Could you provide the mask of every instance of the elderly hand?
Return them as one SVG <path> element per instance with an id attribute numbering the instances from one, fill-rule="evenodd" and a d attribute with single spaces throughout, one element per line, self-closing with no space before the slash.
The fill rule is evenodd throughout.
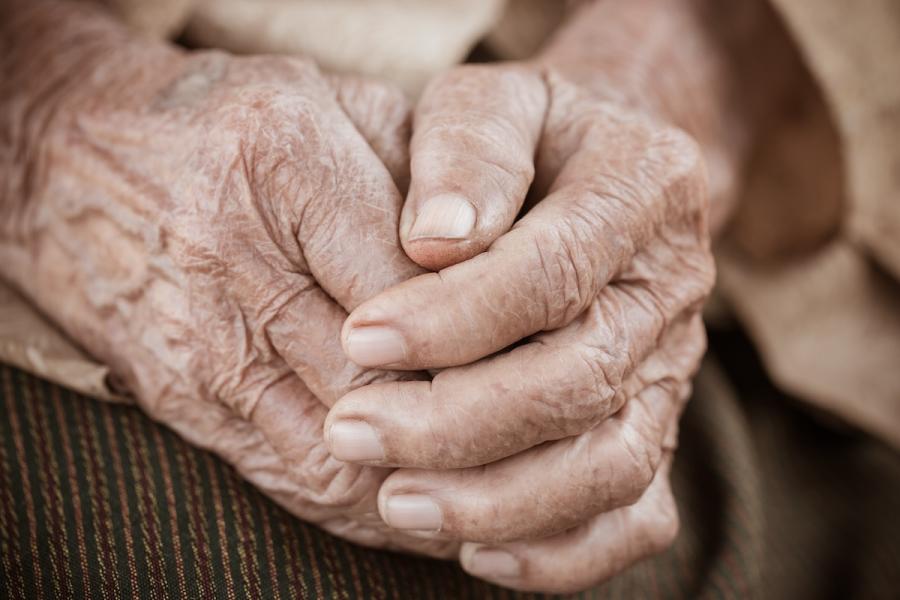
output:
<path id="1" fill-rule="evenodd" d="M 417 107 L 411 151 L 412 183 L 401 221 L 401 236 L 408 255 L 426 267 L 443 270 L 411 279 L 354 308 L 343 328 L 346 355 L 361 366 L 397 369 L 444 368 L 430 381 L 376 383 L 350 392 L 334 405 L 326 422 L 328 445 L 337 457 L 366 464 L 404 467 L 386 479 L 379 493 L 379 508 L 386 522 L 397 529 L 429 532 L 435 538 L 465 540 L 460 561 L 472 573 L 515 588 L 570 592 L 603 580 L 638 559 L 667 547 L 677 531 L 677 514 L 669 488 L 666 465 L 674 445 L 678 418 L 706 343 L 699 311 L 712 285 L 714 269 L 709 244 L 705 171 L 697 144 L 681 130 L 578 85 L 548 65 L 463 66 L 433 82 Z M 524 203 L 528 213 L 515 220 Z"/>
<path id="2" fill-rule="evenodd" d="M 8 183 L 0 204 L 2 272 L 91 353 L 107 363 L 146 411 L 197 445 L 218 453 L 258 487 L 296 514 L 346 538 L 365 544 L 416 550 L 442 556 L 456 553 L 458 543 L 420 539 L 386 527 L 377 513 L 376 493 L 389 470 L 336 461 L 326 449 L 322 431 L 328 405 L 357 385 L 397 378 L 349 363 L 341 351 L 339 333 L 348 311 L 382 290 L 421 272 L 402 252 L 397 234 L 401 197 L 394 180 L 406 181 L 407 107 L 399 91 L 362 81 L 325 79 L 310 61 L 275 57 L 237 58 L 217 53 L 184 54 L 168 47 L 135 41 L 88 8 L 38 2 L 0 31 L 2 46 L 11 56 L 0 79 L 0 179 Z M 51 32 L 52 40 L 43 45 L 40 31 Z"/>
<path id="3" fill-rule="evenodd" d="M 708 237 L 728 219 L 740 173 L 759 131 L 787 98 L 796 71 L 788 57 L 793 50 L 768 2 L 751 0 L 736 7 L 711 0 L 608 0 L 582 3 L 533 63 L 459 68 L 433 82 L 417 106 L 411 152 L 412 181 L 401 220 L 401 238 L 408 255 L 425 267 L 444 270 L 405 282 L 354 309 L 342 331 L 345 353 L 359 365 L 407 369 L 443 369 L 430 381 L 378 383 L 355 390 L 334 404 L 326 422 L 328 445 L 338 457 L 365 464 L 399 466 L 379 492 L 379 510 L 390 526 L 438 539 L 462 540 L 461 563 L 471 573 L 517 589 L 568 592 L 591 587 L 672 543 L 679 523 L 667 475 L 679 417 L 706 342 L 699 312 L 715 276 Z"/>

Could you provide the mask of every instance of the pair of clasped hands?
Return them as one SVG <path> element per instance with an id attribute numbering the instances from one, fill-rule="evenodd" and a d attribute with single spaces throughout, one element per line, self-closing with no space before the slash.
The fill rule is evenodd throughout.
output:
<path id="1" fill-rule="evenodd" d="M 46 159 L 53 163 L 31 201 L 38 213 L 25 237 L 36 248 L 29 294 L 93 353 L 108 362 L 150 415 L 233 464 L 241 474 L 293 513 L 355 543 L 458 559 L 465 571 L 501 585 L 522 590 L 574 591 L 596 584 L 672 544 L 679 523 L 668 478 L 679 418 L 706 343 L 699 310 L 712 285 L 704 166 L 695 141 L 679 130 L 620 102 L 604 99 L 543 61 L 460 66 L 433 80 L 412 110 L 402 94 L 380 83 L 323 75 L 310 60 L 282 57 L 242 57 L 167 49 L 150 68 L 136 69 L 124 52 L 106 72 L 130 68 L 119 96 L 110 82 L 96 101 L 86 101 L 48 135 Z"/>

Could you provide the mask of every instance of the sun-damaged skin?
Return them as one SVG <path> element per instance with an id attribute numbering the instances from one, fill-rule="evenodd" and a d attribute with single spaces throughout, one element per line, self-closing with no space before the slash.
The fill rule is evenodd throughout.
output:
<path id="1" fill-rule="evenodd" d="M 339 457 L 365 464 L 403 467 L 387 478 L 379 493 L 379 508 L 387 523 L 439 539 L 464 540 L 460 561 L 473 574 L 518 589 L 569 592 L 600 583 L 640 559 L 669 547 L 679 527 L 666 467 L 677 439 L 677 423 L 706 343 L 699 312 L 715 278 L 709 237 L 725 220 L 753 133 L 778 103 L 791 76 L 790 47 L 764 3 L 748 0 L 725 9 L 708 0 L 606 0 L 585 3 L 537 60 L 526 63 L 459 67 L 430 83 L 415 111 L 411 149 L 411 182 L 399 229 L 405 250 L 419 265 L 438 271 L 405 282 L 352 310 L 342 332 L 345 353 L 360 365 L 395 369 L 443 369 L 430 381 L 377 383 L 353 390 L 333 407 L 325 425 L 330 449 Z"/>
<path id="2" fill-rule="evenodd" d="M 297 515 L 352 541 L 443 556 L 455 556 L 459 543 L 418 538 L 386 527 L 376 511 L 377 490 L 391 470 L 345 463 L 332 457 L 324 444 L 323 427 L 328 405 L 359 384 L 396 379 L 397 375 L 358 367 L 342 356 L 339 333 L 347 312 L 378 292 L 422 271 L 401 252 L 397 229 L 402 198 L 394 182 L 407 180 L 408 112 L 402 93 L 361 80 L 325 78 L 309 60 L 273 57 L 237 58 L 214 52 L 186 53 L 160 43 L 136 40 L 101 13 L 75 3 L 4 4 L 0 32 L 0 182 L 0 272 L 91 353 L 108 364 L 146 412 L 197 445 L 218 453 L 252 483 Z"/>

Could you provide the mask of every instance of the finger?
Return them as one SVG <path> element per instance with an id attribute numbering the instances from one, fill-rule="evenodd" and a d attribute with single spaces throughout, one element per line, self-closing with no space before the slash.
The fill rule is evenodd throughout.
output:
<path id="1" fill-rule="evenodd" d="M 240 375 L 260 362 L 270 363 L 276 358 L 282 359 L 326 407 L 357 387 L 375 382 L 421 379 L 423 374 L 390 372 L 362 367 L 348 360 L 343 352 L 339 338 L 342 325 L 347 315 L 346 311 L 324 292 L 309 274 L 290 272 L 291 266 L 272 243 L 256 247 L 256 260 L 247 260 L 241 250 L 225 249 L 224 259 L 234 258 L 227 280 L 230 293 L 221 295 L 220 302 L 228 302 L 232 296 L 240 305 L 240 319 L 210 327 L 209 334 L 215 337 L 224 332 L 227 338 L 243 340 L 240 345 L 229 342 L 242 367 Z M 233 257 L 227 253 L 232 251 L 240 254 Z"/>
<path id="2" fill-rule="evenodd" d="M 403 254 L 397 231 L 400 197 L 387 171 L 342 112 L 330 104 L 321 107 L 317 117 L 330 123 L 330 136 L 322 136 L 312 118 L 283 99 L 281 108 L 261 113 L 258 135 L 247 134 L 251 141 L 239 162 L 244 167 L 230 169 L 222 186 L 223 196 L 231 203 L 234 197 L 258 198 L 267 204 L 266 210 L 223 212 L 234 235 L 222 240 L 216 259 L 229 266 L 228 281 L 241 305 L 242 322 L 227 324 L 241 331 L 252 328 L 245 344 L 234 351 L 243 353 L 247 364 L 273 348 L 322 402 L 330 406 L 339 397 L 361 384 L 394 379 L 348 362 L 340 347 L 339 337 L 347 308 L 422 271 Z M 275 117 L 307 125 L 310 130 L 286 140 L 277 135 L 267 138 L 265 125 Z M 252 253 L 239 241 L 252 240 Z"/>
<path id="3" fill-rule="evenodd" d="M 390 471 L 353 465 L 332 458 L 322 442 L 321 429 L 326 409 L 295 376 L 269 377 L 262 372 L 262 380 L 248 386 L 248 393 L 256 397 L 252 412 L 247 417 L 245 434 L 227 444 L 232 455 L 230 460 L 241 473 L 292 513 L 317 522 L 333 518 L 338 505 L 343 514 L 363 514 L 374 504 L 376 490 Z"/>
<path id="4" fill-rule="evenodd" d="M 510 227 L 523 203 L 534 174 L 534 154 L 547 106 L 547 91 L 541 76 L 535 71 L 525 67 L 468 65 L 455 69 L 436 79 L 427 87 L 417 107 L 411 149 L 411 184 L 401 221 L 401 237 L 407 254 L 420 265 L 434 271 L 462 261 L 481 252 Z"/>
<path id="5" fill-rule="evenodd" d="M 326 424 L 326 439 L 334 455 L 345 460 L 404 467 L 441 469 L 477 466 L 498 460 L 545 442 L 584 433 L 621 408 L 623 401 L 651 382 L 667 379 L 686 381 L 695 370 L 706 347 L 702 321 L 691 313 L 669 322 L 642 289 L 627 292 L 614 285 L 605 289 L 591 307 L 570 325 L 513 350 L 470 365 L 441 371 L 431 382 L 396 382 L 360 387 L 342 398 L 330 411 Z"/>
<path id="6" fill-rule="evenodd" d="M 348 356 L 358 364 L 399 369 L 447 367 L 470 363 L 537 332 L 561 328 L 582 312 L 614 277 L 649 282 L 675 267 L 687 278 L 672 289 L 680 295 L 695 295 L 694 302 L 707 295 L 713 277 L 705 226 L 705 179 L 695 144 L 682 138 L 661 140 L 648 131 L 643 140 L 628 159 L 621 163 L 590 147 L 571 159 L 557 181 L 562 184 L 492 245 L 489 251 L 436 274 L 426 274 L 397 286 L 353 310 L 344 327 L 343 342 Z M 652 241 L 657 247 L 636 272 L 624 272 L 632 267 L 638 252 L 646 253 Z M 652 259 L 657 255 L 669 261 L 663 265 Z"/>
<path id="7" fill-rule="evenodd" d="M 397 529 L 435 531 L 447 538 L 490 543 L 547 537 L 568 529 L 598 514 L 635 502 L 649 485 L 662 457 L 662 444 L 668 424 L 686 390 L 674 381 L 653 383 L 626 403 L 619 413 L 582 435 L 545 444 L 495 463 L 471 469 L 433 471 L 399 469 L 387 479 L 379 492 L 379 511 L 387 524 Z"/>
<path id="8" fill-rule="evenodd" d="M 294 375 L 277 377 L 273 369 L 252 389 L 257 400 L 248 420 L 232 419 L 233 427 L 221 431 L 228 439 L 220 439 L 218 445 L 227 449 L 229 460 L 243 476 L 293 514 L 307 521 L 312 521 L 330 533 L 363 545 L 420 553 L 439 558 L 450 558 L 458 552 L 458 542 L 401 535 L 386 526 L 375 511 L 377 490 L 391 470 L 360 466 L 336 460 L 326 449 L 321 434 L 326 409 Z"/>
<path id="9" fill-rule="evenodd" d="M 285 294 L 281 304 L 268 307 L 268 312 L 261 317 L 266 335 L 277 352 L 325 406 L 332 406 L 340 397 L 361 386 L 400 380 L 410 381 L 423 378 L 424 374 L 412 373 L 401 373 L 361 367 L 348 360 L 342 351 L 339 334 L 347 313 L 316 285 L 308 283 L 288 290 Z"/>
<path id="10" fill-rule="evenodd" d="M 326 293 L 348 311 L 387 288 L 420 273 L 421 269 L 406 256 L 400 244 L 398 229 L 402 200 L 389 172 L 341 110 L 336 106 L 322 109 L 320 128 L 327 128 L 328 136 L 311 127 L 295 140 L 294 155 L 305 157 L 300 163 L 293 157 L 284 157 L 285 163 L 275 175 L 268 173 L 262 176 L 273 180 L 267 185 L 268 199 L 273 203 L 293 207 L 293 231 L 299 244 L 300 268 L 306 267 Z M 302 122 L 303 114 L 296 118 Z"/>
<path id="11" fill-rule="evenodd" d="M 350 120 L 388 170 L 400 193 L 405 196 L 409 185 L 409 145 L 411 130 L 411 109 L 409 101 L 403 92 L 397 88 L 360 77 L 341 75 L 328 77 L 336 91 L 338 101 Z"/>
<path id="12" fill-rule="evenodd" d="M 484 579 L 516 590 L 555 593 L 573 593 L 593 587 L 608 580 L 638 561 L 666 550 L 675 540 L 679 527 L 679 517 L 669 480 L 671 458 L 669 454 L 658 470 L 650 486 L 635 504 L 602 514 L 571 530 L 543 540 L 488 546 L 465 543 L 460 553 L 460 563 L 467 572 Z"/>

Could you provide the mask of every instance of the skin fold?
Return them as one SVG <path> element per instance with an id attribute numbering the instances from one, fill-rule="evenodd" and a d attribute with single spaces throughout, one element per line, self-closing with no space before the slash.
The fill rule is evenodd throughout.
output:
<path id="1" fill-rule="evenodd" d="M 709 238 L 725 221 L 747 151 L 791 76 L 780 33 L 762 1 L 748 0 L 726 14 L 709 0 L 611 0 L 582 3 L 553 41 L 531 62 L 455 68 L 432 81 L 411 116 L 402 94 L 380 83 L 323 75 L 308 59 L 191 52 L 136 38 L 90 6 L 8 0 L 0 3 L 0 273 L 113 372 L 149 415 L 234 465 L 242 475 L 294 514 L 357 543 L 457 558 L 469 572 L 511 588 L 565 592 L 589 588 L 672 543 L 679 523 L 667 477 L 681 412 L 706 343 L 699 312 L 715 278 Z M 764 71 L 768 86 L 754 85 Z"/>

